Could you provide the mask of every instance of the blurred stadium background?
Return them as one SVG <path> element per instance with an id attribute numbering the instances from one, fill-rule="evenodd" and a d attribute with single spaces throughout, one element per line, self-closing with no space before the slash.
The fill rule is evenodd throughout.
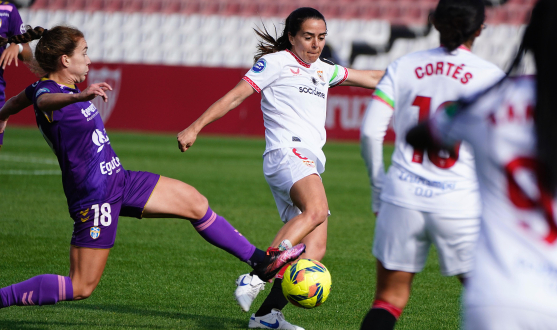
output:
<path id="1" fill-rule="evenodd" d="M 281 34 L 285 17 L 298 6 L 313 6 L 326 16 L 328 29 L 327 46 L 322 55 L 339 64 L 357 69 L 385 69 L 390 62 L 405 54 L 438 46 L 438 34 L 428 22 L 428 15 L 436 6 L 437 0 L 279 0 L 17 0 L 24 23 L 48 28 L 60 24 L 71 25 L 83 30 L 89 45 L 89 54 L 93 64 L 87 84 L 107 79 L 116 87 L 109 105 L 97 104 L 109 128 L 176 132 L 184 128 L 210 105 L 237 83 L 252 64 L 257 40 L 252 28 L 266 26 L 271 32 L 275 28 Z M 487 0 L 487 27 L 474 45 L 473 52 L 505 69 L 516 52 L 525 25 L 535 0 Z M 370 92 L 346 87 L 330 90 L 327 126 L 330 139 L 357 139 L 362 116 L 370 96 Z M 258 97 L 253 97 L 225 120 L 207 127 L 206 133 L 262 135 L 263 129 Z M 9 68 L 6 73 L 8 84 L 8 96 L 15 94 L 36 79 L 24 69 Z M 26 116 L 14 117 L 13 123 L 34 124 L 32 113 Z M 530 59 L 520 71 L 532 73 L 533 65 Z M 158 121 L 152 121 L 153 109 L 157 111 Z"/>

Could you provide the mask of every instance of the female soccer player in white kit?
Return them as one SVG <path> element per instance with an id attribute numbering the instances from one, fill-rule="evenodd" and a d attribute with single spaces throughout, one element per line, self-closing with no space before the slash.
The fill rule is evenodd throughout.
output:
<path id="1" fill-rule="evenodd" d="M 367 166 L 373 191 L 373 209 L 378 212 L 372 252 L 377 259 L 377 283 L 375 299 L 371 308 L 362 325 L 362 329 L 393 329 L 409 298 L 411 285 L 414 275 L 423 269 L 431 243 L 437 247 L 442 275 L 465 277 L 472 267 L 472 251 L 479 229 L 480 204 L 476 177 L 471 149 L 464 143 L 457 146 L 452 153 L 433 148 L 427 149 L 416 149 L 406 143 L 405 138 L 406 132 L 420 121 L 427 120 L 444 103 L 477 93 L 505 76 L 499 68 L 471 53 L 470 49 L 476 37 L 480 36 L 485 16 L 483 0 L 440 0 L 431 18 L 435 27 L 440 33 L 440 47 L 403 56 L 388 66 L 386 74 L 377 87 L 365 116 L 361 131 L 362 154 Z M 383 139 L 390 120 L 393 115 L 396 138 L 391 166 L 385 176 L 383 166 Z"/>
<path id="2" fill-rule="evenodd" d="M 464 293 L 465 313 L 465 328 L 471 330 L 499 329 L 512 330 L 557 330 L 557 223 L 555 215 L 557 182 L 557 110 L 554 99 L 557 70 L 555 59 L 557 52 L 557 3 L 553 0 L 540 0 L 535 7 L 522 44 L 523 48 L 533 52 L 538 75 L 507 78 L 477 98 L 460 102 L 435 116 L 429 123 L 409 131 L 408 140 L 417 145 L 430 145 L 432 141 L 449 147 L 459 140 L 466 140 L 473 146 L 483 208 L 479 238 L 475 252 L 475 264 Z"/>
<path id="3" fill-rule="evenodd" d="M 292 244 L 302 242 L 306 244 L 305 258 L 321 260 L 326 251 L 328 206 L 324 188 L 320 176 L 325 167 L 325 157 L 322 148 L 326 140 L 325 122 L 328 88 L 341 85 L 375 88 L 382 75 L 383 71 L 361 71 L 349 69 L 318 59 L 324 46 L 327 30 L 324 16 L 313 8 L 299 8 L 292 12 L 286 20 L 283 35 L 276 40 L 266 32 L 257 32 L 263 40 L 259 45 L 254 66 L 234 88 L 214 104 L 198 119 L 178 135 L 179 148 L 184 152 L 194 143 L 198 133 L 204 126 L 221 117 L 238 105 L 255 91 L 262 94 L 261 106 L 264 118 L 266 145 L 263 168 L 265 177 L 270 187 L 282 220 L 285 224 L 274 239 L 272 246 L 277 247 L 286 239 Z M 285 321 L 280 311 L 288 303 L 281 292 L 281 279 L 276 279 L 270 294 L 262 306 L 250 319 L 249 328 L 302 329 Z M 235 294 L 243 310 L 248 311 L 257 294 L 265 284 L 255 276 L 244 274 L 237 281 L 238 287 Z"/>

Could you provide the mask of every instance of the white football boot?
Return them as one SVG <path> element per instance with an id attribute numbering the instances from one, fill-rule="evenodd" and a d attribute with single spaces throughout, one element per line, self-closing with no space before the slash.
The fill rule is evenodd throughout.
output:
<path id="1" fill-rule="evenodd" d="M 239 276 L 236 282 L 237 287 L 234 293 L 236 299 L 241 308 L 246 312 L 249 311 L 251 305 L 257 296 L 260 291 L 264 290 L 265 282 L 260 279 L 257 275 L 244 274 Z"/>
<path id="2" fill-rule="evenodd" d="M 286 321 L 281 311 L 277 309 L 272 309 L 271 313 L 260 317 L 256 317 L 253 313 L 249 320 L 248 328 L 278 329 L 295 330 L 304 330 L 304 328 L 294 325 Z"/>

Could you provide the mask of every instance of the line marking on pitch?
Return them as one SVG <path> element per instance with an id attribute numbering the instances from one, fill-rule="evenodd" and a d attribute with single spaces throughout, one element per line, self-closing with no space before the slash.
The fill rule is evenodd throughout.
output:
<path id="1" fill-rule="evenodd" d="M 61 171 L 57 170 L 0 170 L 0 175 L 34 175 L 38 176 L 43 175 L 61 175 Z"/>
<path id="2" fill-rule="evenodd" d="M 56 159 L 46 158 L 33 157 L 17 156 L 8 155 L 4 154 L 0 154 L 0 161 L 6 161 L 17 162 L 28 163 L 45 164 L 54 165 L 58 165 L 58 161 Z"/>

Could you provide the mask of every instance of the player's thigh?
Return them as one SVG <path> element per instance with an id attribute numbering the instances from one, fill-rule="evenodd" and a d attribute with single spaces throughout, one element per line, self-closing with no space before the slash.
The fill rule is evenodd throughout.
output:
<path id="1" fill-rule="evenodd" d="M 327 235 L 328 219 L 324 219 L 326 220 L 318 226 L 310 233 L 300 241 L 305 244 L 306 248 L 305 253 L 300 258 L 307 258 L 316 260 L 320 261 L 324 256 L 326 252 L 327 239 Z"/>
<path id="2" fill-rule="evenodd" d="M 100 280 L 106 264 L 110 249 L 97 249 L 73 246 L 70 247 L 70 277 L 72 281 L 74 299 L 77 300 L 86 298 L 91 294 L 98 284 Z"/>
<path id="3" fill-rule="evenodd" d="M 465 310 L 464 325 L 464 329 L 469 330 L 557 330 L 557 315 L 551 315 L 521 308 L 500 307 L 492 306 L 482 306 L 480 307 L 467 307 Z"/>
<path id="4" fill-rule="evenodd" d="M 152 217 L 165 218 L 172 218 L 201 219 L 206 213 L 209 205 L 207 199 L 192 186 L 178 180 L 162 176 L 161 175 L 159 180 L 144 208 L 143 217 L 154 218 Z"/>
<path id="5" fill-rule="evenodd" d="M 441 273 L 446 276 L 462 275 L 466 277 L 473 267 L 473 253 L 478 237 L 480 226 L 480 221 L 478 218 L 466 219 L 456 219 L 437 214 L 428 214 L 427 222 L 428 232 L 438 252 Z"/>
<path id="6" fill-rule="evenodd" d="M 296 216 L 302 213 L 302 210 L 307 210 L 308 206 L 322 205 L 322 208 L 327 208 L 327 202 L 325 192 L 319 174 L 315 165 L 314 157 L 311 153 L 304 150 L 297 150 L 290 148 L 285 148 L 269 151 L 264 157 L 263 168 L 264 175 L 274 197 L 281 219 L 285 223 Z"/>
<path id="7" fill-rule="evenodd" d="M 424 216 L 422 212 L 402 207 L 386 202 L 382 202 L 376 222 L 375 228 L 373 248 L 373 255 L 379 260 L 386 269 L 414 273 L 420 272 L 423 268 L 427 259 L 430 243 L 429 237 L 427 235 Z"/>

